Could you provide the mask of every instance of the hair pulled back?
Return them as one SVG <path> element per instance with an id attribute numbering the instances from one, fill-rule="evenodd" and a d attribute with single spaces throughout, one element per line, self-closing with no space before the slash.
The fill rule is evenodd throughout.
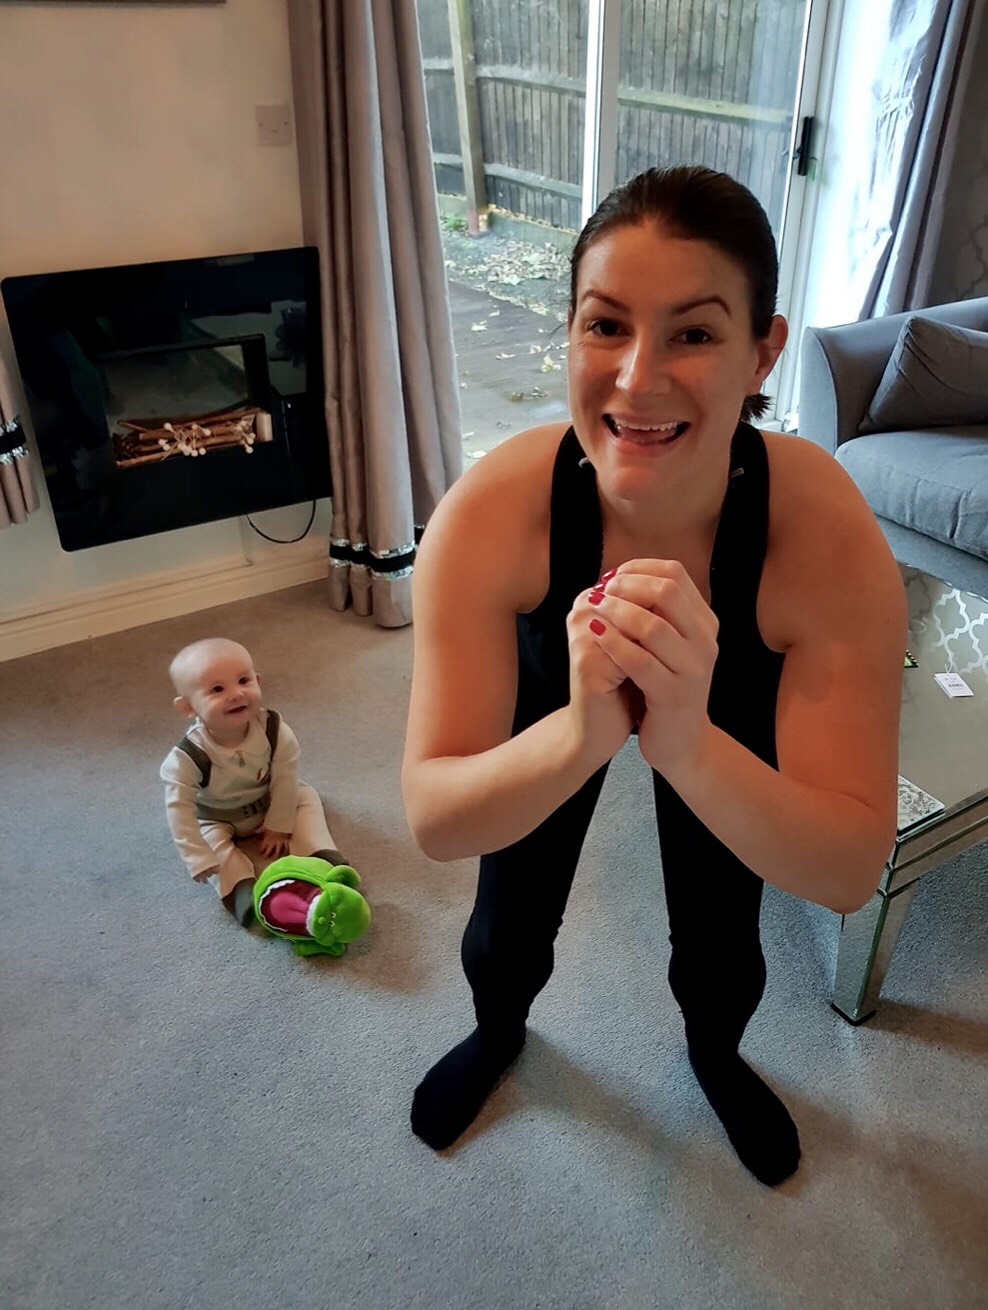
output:
<path id="1" fill-rule="evenodd" d="M 706 241 L 740 265 L 748 284 L 752 334 L 758 340 L 769 335 L 776 307 L 778 262 L 775 240 L 766 213 L 752 192 L 728 175 L 698 165 L 648 169 L 613 190 L 599 205 L 582 229 L 570 256 L 570 312 L 575 314 L 579 267 L 586 250 L 605 234 L 620 227 L 639 225 L 651 219 L 676 237 Z M 759 393 L 745 398 L 740 417 L 746 422 L 767 412 L 770 398 Z"/>

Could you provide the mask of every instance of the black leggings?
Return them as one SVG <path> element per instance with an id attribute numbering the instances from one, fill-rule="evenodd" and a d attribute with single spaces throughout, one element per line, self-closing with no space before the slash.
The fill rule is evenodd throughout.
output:
<path id="1" fill-rule="evenodd" d="M 763 996 L 766 972 L 758 931 L 763 883 L 699 822 L 661 775 L 652 774 L 672 949 L 669 971 L 670 988 L 683 1013 L 688 1044 L 694 1053 L 713 1055 L 736 1052 L 746 1026 Z M 463 967 L 473 991 L 478 1027 L 492 1035 L 511 1032 L 524 1022 L 535 997 L 548 981 L 554 965 L 554 942 L 560 927 L 581 850 L 606 774 L 606 765 L 530 834 L 510 846 L 481 858 L 476 902 L 464 934 L 461 951 Z M 515 734 L 556 706 L 531 705 L 516 716 Z"/>

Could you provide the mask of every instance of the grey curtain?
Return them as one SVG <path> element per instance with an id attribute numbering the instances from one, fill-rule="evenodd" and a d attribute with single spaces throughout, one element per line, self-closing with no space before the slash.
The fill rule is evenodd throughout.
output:
<path id="1" fill-rule="evenodd" d="M 38 506 L 32 473 L 32 461 L 26 445 L 26 437 L 14 410 L 14 401 L 10 377 L 0 356 L 0 529 L 25 522 L 27 518 Z"/>
<path id="2" fill-rule="evenodd" d="M 864 238 L 856 243 L 872 266 L 870 281 L 859 318 L 870 318 L 927 306 L 942 230 L 950 173 L 961 128 L 961 110 L 972 75 L 985 76 L 985 69 L 975 70 L 976 37 L 985 18 L 986 0 L 891 0 L 887 40 L 880 44 L 874 84 L 876 142 L 869 184 L 859 190 L 850 224 Z"/>
<path id="3" fill-rule="evenodd" d="M 430 148 L 423 75 L 414 0 L 290 0 L 288 5 L 305 240 L 320 250 L 328 423 L 333 492 L 330 562 L 330 604 L 340 610 L 349 603 L 387 628 L 411 622 L 411 576 L 417 539 L 437 503 L 462 470 L 462 443 L 457 380 Z"/>

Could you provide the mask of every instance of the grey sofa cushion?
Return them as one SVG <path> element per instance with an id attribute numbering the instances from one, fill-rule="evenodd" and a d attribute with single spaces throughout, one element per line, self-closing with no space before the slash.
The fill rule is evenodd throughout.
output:
<path id="1" fill-rule="evenodd" d="M 904 323 L 881 380 L 859 430 L 864 433 L 921 429 L 951 425 L 988 423 L 988 333 L 913 316 Z"/>
<path id="2" fill-rule="evenodd" d="M 969 425 L 873 434 L 842 443 L 835 456 L 850 474 L 875 513 L 884 518 L 988 561 L 988 426 Z"/>

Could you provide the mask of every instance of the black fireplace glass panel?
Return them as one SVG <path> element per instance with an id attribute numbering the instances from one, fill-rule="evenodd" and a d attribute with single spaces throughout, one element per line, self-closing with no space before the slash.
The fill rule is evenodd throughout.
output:
<path id="1" fill-rule="evenodd" d="M 0 284 L 62 547 L 75 550 L 301 502 L 331 494 L 324 411 L 318 256 L 314 247 L 7 278 Z"/>

